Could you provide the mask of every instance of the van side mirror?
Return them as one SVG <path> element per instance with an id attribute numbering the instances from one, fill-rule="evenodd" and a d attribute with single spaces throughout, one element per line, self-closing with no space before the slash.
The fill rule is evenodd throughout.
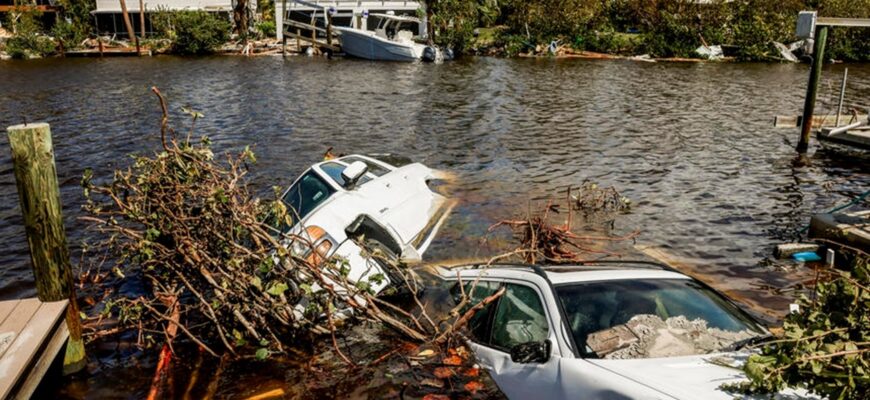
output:
<path id="1" fill-rule="evenodd" d="M 516 363 L 526 364 L 533 363 L 546 363 L 550 358 L 552 347 L 551 341 L 547 339 L 541 342 L 528 342 L 517 345 L 510 349 L 511 360 Z"/>
<path id="2" fill-rule="evenodd" d="M 347 189 L 351 189 L 355 186 L 359 179 L 367 173 L 368 167 L 364 162 L 360 161 L 356 161 L 352 163 L 342 171 L 341 175 L 344 181 L 344 187 Z"/>

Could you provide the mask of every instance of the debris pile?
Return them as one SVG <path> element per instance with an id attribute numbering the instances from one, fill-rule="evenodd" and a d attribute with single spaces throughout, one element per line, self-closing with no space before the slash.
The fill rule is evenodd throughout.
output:
<path id="1" fill-rule="evenodd" d="M 727 331 L 707 326 L 707 322 L 701 319 L 690 320 L 683 316 L 670 317 L 665 320 L 655 315 L 643 314 L 634 316 L 627 323 L 602 331 L 590 334 L 587 343 L 599 356 L 609 359 L 627 359 L 669 357 L 702 354 L 718 351 L 736 342 L 758 335 L 748 330 L 736 332 Z"/>
<path id="2" fill-rule="evenodd" d="M 399 334 L 405 342 L 424 347 L 434 354 L 410 366 L 431 369 L 431 387 L 443 391 L 460 381 L 471 394 L 479 390 L 477 380 L 456 380 L 453 376 L 473 377 L 467 350 L 456 346 L 458 333 L 478 309 L 498 299 L 503 290 L 475 304 L 466 298 L 441 318 L 430 317 L 417 295 L 420 291 L 413 271 L 377 250 L 365 249 L 363 257 L 386 271 L 409 294 L 400 301 L 374 294 L 371 288 L 382 273 L 352 281 L 345 259 L 327 258 L 307 238 L 270 230 L 270 221 L 291 224 L 291 212 L 281 200 L 263 201 L 250 194 L 246 181 L 249 166 L 257 161 L 248 147 L 237 155 L 226 155 L 223 162 L 211 151 L 207 137 L 193 143 L 192 139 L 199 113 L 184 109 L 193 119 L 183 134 L 170 127 L 168 107 L 158 89 L 153 88 L 163 112 L 160 127 L 161 151 L 151 156 L 135 156 L 133 165 L 107 180 L 96 179 L 89 170 L 82 179 L 88 216 L 81 218 L 106 239 L 93 248 L 103 250 L 112 267 L 88 269 L 80 279 L 94 284 L 86 301 L 99 314 L 86 321 L 86 339 L 99 340 L 122 335 L 135 338 L 135 346 L 145 349 L 163 344 L 151 390 L 155 398 L 165 389 L 167 376 L 172 376 L 173 345 L 185 342 L 214 357 L 245 357 L 246 353 L 256 359 L 284 356 L 301 344 L 325 343 L 345 368 L 366 368 L 348 355 L 350 349 L 338 342 L 356 323 L 366 321 Z M 407 357 L 407 348 L 387 356 Z"/>
<path id="3" fill-rule="evenodd" d="M 504 226 L 512 230 L 519 246 L 512 251 L 497 257 L 499 259 L 517 256 L 528 263 L 550 263 L 554 264 L 579 263 L 603 257 L 620 255 L 607 249 L 609 244 L 632 240 L 640 234 L 638 230 L 622 236 L 600 235 L 581 235 L 571 231 L 575 210 L 579 211 L 586 222 L 603 221 L 612 221 L 615 213 L 628 211 L 630 201 L 613 188 L 600 188 L 593 183 L 586 181 L 576 193 L 569 187 L 567 193 L 567 215 L 564 224 L 553 224 L 550 219 L 561 212 L 561 208 L 550 200 L 541 211 L 528 215 L 523 219 L 502 220 L 489 228 L 490 232 Z"/>

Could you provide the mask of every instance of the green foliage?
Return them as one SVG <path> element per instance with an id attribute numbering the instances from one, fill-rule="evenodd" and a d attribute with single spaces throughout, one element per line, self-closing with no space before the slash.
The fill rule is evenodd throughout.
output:
<path id="1" fill-rule="evenodd" d="M 71 26 L 64 28 L 68 31 L 67 38 L 81 39 L 74 43 L 79 44 L 92 31 L 93 17 L 90 13 L 94 10 L 95 0 L 56 0 L 61 9 L 61 18 L 57 19 L 59 24 L 62 22 Z M 65 42 L 65 46 L 71 47 L 70 44 Z M 69 18 L 69 22 L 65 21 Z"/>
<path id="2" fill-rule="evenodd" d="M 537 0 L 533 1 L 521 0 L 508 0 L 503 9 L 506 14 L 506 21 L 512 32 L 516 34 L 527 34 L 534 42 L 541 43 L 547 42 L 558 37 L 573 37 L 590 31 L 594 24 L 603 17 L 606 2 L 583 0 Z"/>
<path id="3" fill-rule="evenodd" d="M 739 392 L 775 392 L 787 386 L 804 387 L 814 393 L 833 399 L 860 399 L 870 392 L 870 274 L 870 262 L 866 255 L 861 257 L 855 256 L 851 272 L 840 272 L 832 281 L 820 283 L 816 289 L 815 300 L 803 296 L 799 301 L 802 311 L 788 315 L 784 323 L 784 338 L 770 342 L 763 347 L 760 354 L 753 354 L 743 368 L 750 382 L 732 386 L 727 388 Z"/>
<path id="4" fill-rule="evenodd" d="M 265 37 L 269 38 L 277 36 L 276 35 L 277 30 L 276 26 L 275 21 L 262 21 L 256 25 L 257 30 L 261 37 Z"/>
<path id="5" fill-rule="evenodd" d="M 52 54 L 56 51 L 56 46 L 53 40 L 41 34 L 42 26 L 39 19 L 42 15 L 41 11 L 30 10 L 28 11 L 15 11 L 7 14 L 7 26 L 11 27 L 14 33 L 12 37 L 7 40 L 5 51 L 14 58 L 28 58 L 32 56 L 44 57 Z"/>
<path id="6" fill-rule="evenodd" d="M 431 14 L 429 22 L 434 33 L 434 42 L 439 45 L 449 47 L 458 52 L 462 51 L 469 45 L 473 38 L 473 31 L 478 25 L 481 9 L 479 2 L 466 0 L 434 0 L 428 2 L 428 10 Z"/>
<path id="7" fill-rule="evenodd" d="M 151 17 L 152 25 L 157 35 L 172 41 L 172 52 L 185 55 L 208 54 L 213 52 L 229 39 L 231 26 L 230 22 L 216 15 L 203 11 L 169 11 L 160 9 L 153 13 Z"/>
<path id="8" fill-rule="evenodd" d="M 51 33 L 55 40 L 63 44 L 64 49 L 68 50 L 76 48 L 87 38 L 87 31 L 71 22 L 64 20 L 59 20 L 54 26 Z"/>

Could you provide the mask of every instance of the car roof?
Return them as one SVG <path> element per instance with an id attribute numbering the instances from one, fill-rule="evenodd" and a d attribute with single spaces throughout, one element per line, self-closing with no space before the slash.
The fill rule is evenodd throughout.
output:
<path id="1" fill-rule="evenodd" d="M 592 263 L 575 265 L 537 266 L 522 264 L 494 264 L 488 266 L 484 264 L 470 264 L 444 268 L 441 275 L 446 278 L 455 278 L 458 270 L 463 277 L 474 277 L 481 275 L 493 278 L 507 278 L 524 279 L 530 275 L 539 276 L 543 275 L 554 285 L 612 280 L 649 279 L 692 279 L 692 278 L 660 264 L 638 261 L 607 261 L 609 262 Z"/>

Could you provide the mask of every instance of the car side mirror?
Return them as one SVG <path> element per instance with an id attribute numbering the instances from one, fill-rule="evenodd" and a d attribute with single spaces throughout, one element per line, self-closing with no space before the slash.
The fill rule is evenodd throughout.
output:
<path id="1" fill-rule="evenodd" d="M 341 175 L 344 181 L 344 188 L 351 189 L 355 186 L 359 179 L 365 175 L 368 169 L 368 167 L 364 162 L 360 161 L 356 161 L 352 163 L 342 171 Z"/>
<path id="2" fill-rule="evenodd" d="M 541 342 L 530 342 L 519 344 L 510 349 L 511 360 L 516 363 L 526 364 L 533 363 L 545 363 L 550 359 L 552 345 L 549 339 Z"/>

